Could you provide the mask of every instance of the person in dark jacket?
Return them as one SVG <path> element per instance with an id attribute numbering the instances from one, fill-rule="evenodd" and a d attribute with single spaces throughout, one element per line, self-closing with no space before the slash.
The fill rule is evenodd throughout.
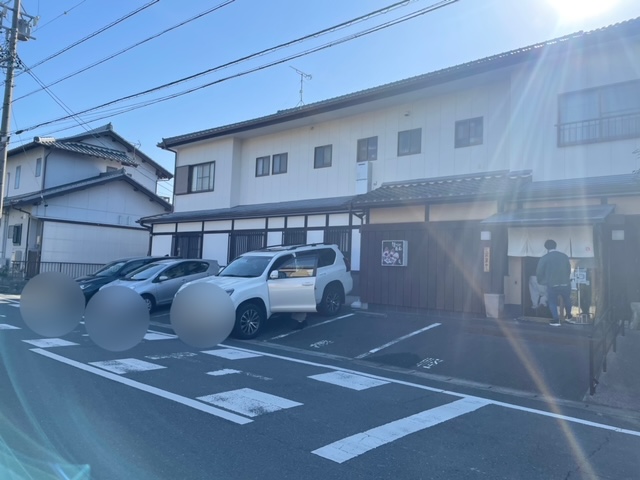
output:
<path id="1" fill-rule="evenodd" d="M 553 318 L 549 325 L 554 326 L 560 326 L 558 311 L 558 296 L 562 298 L 568 317 L 570 317 L 571 307 L 571 266 L 569 257 L 565 254 L 556 250 L 557 245 L 555 241 L 550 239 L 546 241 L 544 245 L 547 252 L 540 260 L 537 267 L 536 275 L 538 283 L 547 287 L 548 304 Z"/>

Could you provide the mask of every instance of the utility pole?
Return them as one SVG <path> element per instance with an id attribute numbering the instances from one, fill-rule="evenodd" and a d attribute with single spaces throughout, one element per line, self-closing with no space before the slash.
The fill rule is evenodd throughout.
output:
<path id="1" fill-rule="evenodd" d="M 0 63 L 6 68 L 5 87 L 0 128 L 0 218 L 2 217 L 4 209 L 5 185 L 7 156 L 9 141 L 10 118 L 13 90 L 14 71 L 17 63 L 17 46 L 18 40 L 26 41 L 31 39 L 31 26 L 37 25 L 38 17 L 34 17 L 21 12 L 21 0 L 14 0 L 13 8 L 7 6 L 9 2 L 2 4 L 2 11 L 0 15 L 0 30 L 6 30 L 7 47 L 2 49 L 2 57 Z M 1 24 L 6 17 L 8 10 L 12 11 L 12 17 L 11 28 L 6 28 Z"/>

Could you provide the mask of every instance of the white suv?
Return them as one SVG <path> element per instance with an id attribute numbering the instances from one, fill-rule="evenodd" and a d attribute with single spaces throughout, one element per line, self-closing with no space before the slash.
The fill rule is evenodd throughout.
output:
<path id="1" fill-rule="evenodd" d="M 269 247 L 264 249 L 245 253 L 234 260 L 216 276 L 209 277 L 196 281 L 213 283 L 224 289 L 230 296 L 236 309 L 236 321 L 234 331 L 234 336 L 245 339 L 256 337 L 272 314 L 281 312 L 298 313 L 319 312 L 326 315 L 334 315 L 339 311 L 353 285 L 349 264 L 336 245 L 313 244 L 306 245 Z"/>

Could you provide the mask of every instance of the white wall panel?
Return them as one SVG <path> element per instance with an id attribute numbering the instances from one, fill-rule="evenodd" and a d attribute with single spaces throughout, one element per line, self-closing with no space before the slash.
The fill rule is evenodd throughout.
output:
<path id="1" fill-rule="evenodd" d="M 361 241 L 361 234 L 359 230 L 353 228 L 352 232 L 351 255 L 351 262 L 352 270 L 357 271 L 361 270 L 360 269 Z"/>
<path id="2" fill-rule="evenodd" d="M 186 222 L 184 223 L 178 223 L 178 232 L 198 232 L 202 231 L 202 223 L 200 222 Z"/>
<path id="3" fill-rule="evenodd" d="M 324 240 L 324 231 L 322 230 L 312 230 L 307 232 L 307 242 L 308 244 L 317 243 L 322 243 Z"/>
<path id="4" fill-rule="evenodd" d="M 154 256 L 158 256 L 171 255 L 172 235 L 156 235 L 152 237 L 152 245 L 151 254 Z"/>
<path id="5" fill-rule="evenodd" d="M 324 227 L 326 224 L 326 215 L 310 215 L 309 217 L 308 215 L 307 223 L 308 227 Z"/>
<path id="6" fill-rule="evenodd" d="M 304 227 L 305 216 L 295 216 L 293 217 L 288 217 L 287 220 L 287 227 L 290 228 L 300 228 Z"/>
<path id="7" fill-rule="evenodd" d="M 258 218 L 256 219 L 244 219 L 236 220 L 234 225 L 234 229 L 237 230 L 264 229 L 266 225 L 266 218 Z"/>
<path id="8" fill-rule="evenodd" d="M 349 224 L 349 214 L 331 214 L 329 217 L 329 226 L 348 226 Z"/>
<path id="9" fill-rule="evenodd" d="M 275 232 L 268 232 L 267 235 L 267 246 L 277 245 L 281 245 L 283 242 L 283 232 L 279 231 Z"/>
<path id="10" fill-rule="evenodd" d="M 268 228 L 272 229 L 273 228 L 284 228 L 285 221 L 284 217 L 271 217 L 273 218 L 268 218 Z"/>
<path id="11" fill-rule="evenodd" d="M 228 241 L 229 235 L 225 233 L 221 233 L 219 234 L 205 234 L 203 237 L 203 253 L 202 255 L 204 259 L 216 260 L 222 266 L 227 265 L 228 260 Z"/>
<path id="12" fill-rule="evenodd" d="M 222 220 L 220 221 L 206 221 L 205 224 L 205 231 L 212 230 L 231 230 L 232 225 L 232 221 L 230 220 Z"/>
<path id="13" fill-rule="evenodd" d="M 43 232 L 42 261 L 47 262 L 106 263 L 115 259 L 131 256 L 147 255 L 149 236 L 147 231 L 142 229 L 138 230 L 119 228 L 51 222 L 45 222 Z"/>
<path id="14" fill-rule="evenodd" d="M 167 232 L 171 233 L 175 232 L 175 224 L 171 223 L 172 224 L 154 224 L 153 227 L 153 232 L 156 233 L 167 233 Z"/>

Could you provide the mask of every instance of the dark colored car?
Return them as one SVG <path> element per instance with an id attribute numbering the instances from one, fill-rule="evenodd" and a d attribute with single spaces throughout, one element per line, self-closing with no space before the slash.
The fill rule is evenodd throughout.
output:
<path id="1" fill-rule="evenodd" d="M 145 256 L 147 257 L 137 257 L 125 258 L 114 261 L 106 265 L 97 271 L 89 275 L 76 278 L 75 280 L 79 283 L 87 301 L 103 286 L 109 283 L 122 278 L 126 275 L 143 266 L 159 260 L 166 260 L 174 257 Z"/>

